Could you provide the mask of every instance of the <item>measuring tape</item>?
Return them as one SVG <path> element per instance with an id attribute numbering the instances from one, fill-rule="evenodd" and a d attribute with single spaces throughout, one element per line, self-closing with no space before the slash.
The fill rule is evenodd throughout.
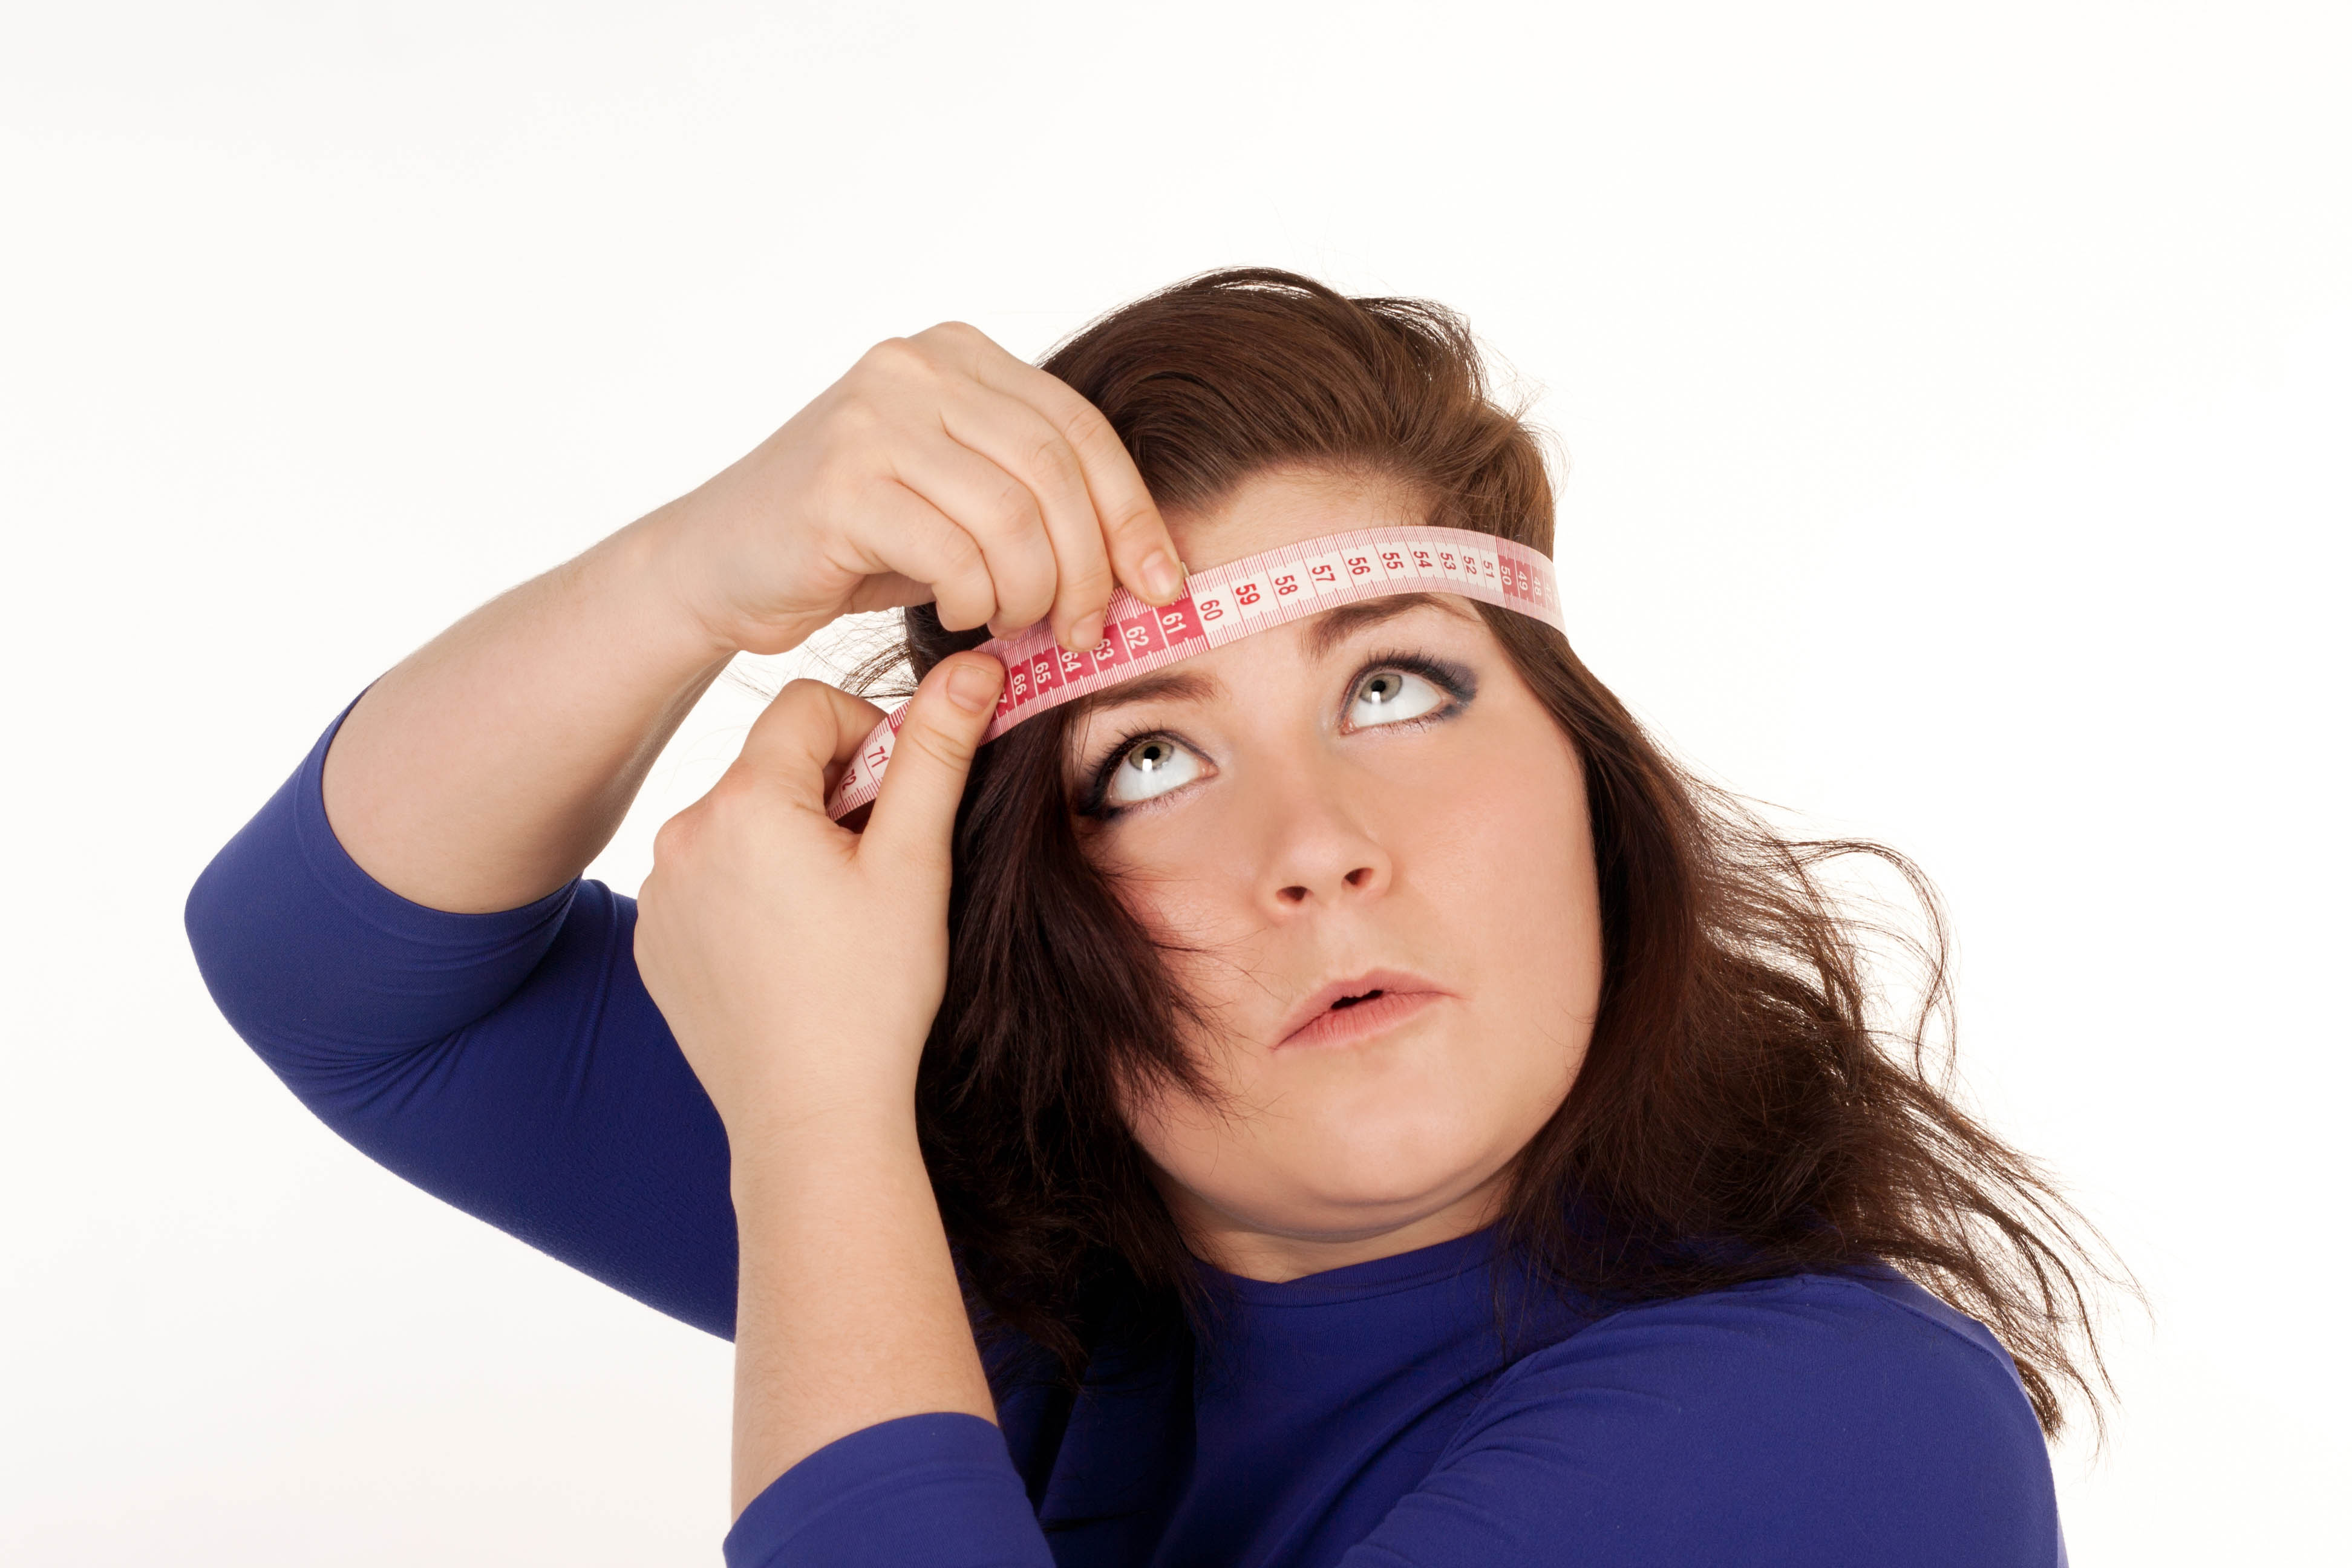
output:
<path id="1" fill-rule="evenodd" d="M 1083 653 L 1061 648 L 1046 621 L 979 647 L 1003 663 L 1008 677 L 983 744 L 1039 713 L 1192 657 L 1336 606 L 1402 593 L 1449 592 L 1520 612 L 1565 632 L 1553 563 L 1535 550 L 1492 535 L 1439 526 L 1353 531 L 1303 542 L 1190 574 L 1183 595 L 1166 606 L 1152 606 L 1119 588 L 1110 598 L 1102 642 Z M 903 703 L 868 734 L 826 801 L 827 815 L 837 820 L 875 800 L 907 708 Z"/>

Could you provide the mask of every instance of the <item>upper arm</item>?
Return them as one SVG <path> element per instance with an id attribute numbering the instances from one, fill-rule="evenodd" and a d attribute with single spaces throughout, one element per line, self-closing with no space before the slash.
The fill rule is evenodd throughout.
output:
<path id="1" fill-rule="evenodd" d="M 2063 1564 L 2052 1479 L 2041 1433 L 2013 1372 L 1999 1353 L 1850 1281 L 1808 1278 L 1621 1312 L 1508 1371 L 1433 1470 L 1344 1561 L 1348 1568 L 1421 1568 L 1475 1563 L 1616 1565 L 1711 1563 L 1833 1564 Z"/>
<path id="2" fill-rule="evenodd" d="M 724 1129 L 639 981 L 633 960 L 634 903 L 584 880 L 523 909 L 483 915 L 449 914 L 411 903 L 369 879 L 336 842 L 319 795 L 319 770 L 332 729 L 292 777 L 205 869 L 187 901 L 187 928 L 206 983 L 228 1020 L 306 1105 L 354 1145 L 419 1186 L 658 1309 L 718 1334 L 732 1331 L 735 1242 Z"/>

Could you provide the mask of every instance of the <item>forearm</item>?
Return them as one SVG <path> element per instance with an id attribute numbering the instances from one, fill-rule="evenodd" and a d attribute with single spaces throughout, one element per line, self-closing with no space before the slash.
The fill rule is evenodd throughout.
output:
<path id="1" fill-rule="evenodd" d="M 909 1113 L 893 1117 L 811 1117 L 732 1151 L 740 1255 L 732 1491 L 736 1514 L 796 1462 L 842 1436 L 900 1416 L 940 1412 L 996 1418 Z"/>
<path id="2" fill-rule="evenodd" d="M 375 879 L 413 902 L 469 913 L 512 908 L 543 896 L 576 875 L 611 837 L 661 748 L 732 653 L 688 606 L 673 580 L 666 550 L 676 507 L 657 512 L 467 616 L 376 681 L 346 719 L 324 763 L 323 792 L 330 822 L 352 858 Z"/>

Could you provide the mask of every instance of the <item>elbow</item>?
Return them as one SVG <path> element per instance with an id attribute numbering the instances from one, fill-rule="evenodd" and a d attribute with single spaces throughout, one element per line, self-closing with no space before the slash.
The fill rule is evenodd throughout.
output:
<path id="1" fill-rule="evenodd" d="M 267 1000 L 269 989 L 260 971 L 267 970 L 269 946 L 250 918 L 255 901 L 250 890 L 237 889 L 230 863 L 236 847 L 233 841 L 212 859 L 192 883 L 183 907 L 183 925 L 198 973 L 217 1008 L 240 1036 L 257 1049 L 264 1049 L 261 1031 L 264 1019 L 254 1005 Z"/>

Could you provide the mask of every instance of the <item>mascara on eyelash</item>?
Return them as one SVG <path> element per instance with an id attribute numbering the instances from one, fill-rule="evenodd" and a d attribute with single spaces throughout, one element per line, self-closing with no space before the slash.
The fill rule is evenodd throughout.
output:
<path id="1" fill-rule="evenodd" d="M 1387 669 L 1403 670 L 1427 679 L 1453 700 L 1448 708 L 1406 723 L 1450 719 L 1475 698 L 1478 684 L 1475 671 L 1455 663 L 1402 650 L 1391 650 L 1364 660 L 1346 683 L 1351 697 L 1366 679 Z M 1108 747 L 1092 771 L 1086 795 L 1075 809 L 1079 816 L 1107 822 L 1131 807 L 1110 805 L 1107 799 L 1110 782 L 1119 763 L 1139 745 L 1158 739 L 1198 752 L 1197 748 L 1172 732 L 1160 728 L 1144 728 L 1122 735 Z"/>
<path id="2" fill-rule="evenodd" d="M 1153 739 L 1163 739 L 1179 745 L 1188 744 L 1171 732 L 1158 729 L 1142 729 L 1123 735 L 1110 746 L 1100 762 L 1095 766 L 1085 799 L 1076 809 L 1079 815 L 1107 820 L 1127 808 L 1108 805 L 1106 799 L 1111 779 L 1118 764 L 1138 745 Z"/>
<path id="3" fill-rule="evenodd" d="M 1399 668 L 1421 675 L 1465 704 L 1475 697 L 1478 687 L 1475 672 L 1465 666 L 1428 656 L 1395 650 L 1381 655 L 1363 664 L 1349 682 L 1350 693 L 1366 678 L 1385 668 Z"/>

